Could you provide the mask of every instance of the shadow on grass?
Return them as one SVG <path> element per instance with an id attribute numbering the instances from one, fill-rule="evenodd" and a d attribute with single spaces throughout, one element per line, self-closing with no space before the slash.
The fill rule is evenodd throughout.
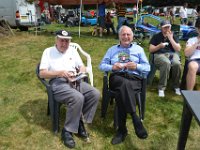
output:
<path id="1" fill-rule="evenodd" d="M 89 130 L 91 130 L 96 133 L 96 134 L 104 139 L 105 145 L 107 145 L 108 144 L 113 146 L 118 149 L 136 149 L 136 148 L 133 141 L 132 140 L 132 134 L 135 134 L 131 132 L 131 128 L 128 132 L 129 133 L 125 140 L 125 141 L 118 145 L 112 145 L 111 142 L 112 139 L 116 134 L 117 129 L 115 129 L 113 119 L 114 121 L 114 106 L 115 104 L 112 105 L 109 105 L 108 108 L 107 113 L 105 118 L 102 118 L 100 114 L 101 114 L 101 110 L 100 107 L 98 107 L 95 118 L 92 125 L 88 127 L 91 129 Z M 127 123 L 129 118 L 130 117 L 127 117 Z M 127 126 L 128 130 L 129 130 L 130 127 Z M 132 129 L 132 126 L 131 127 Z"/>
<path id="2" fill-rule="evenodd" d="M 31 124 L 35 124 L 39 126 L 40 126 L 46 130 L 50 130 L 52 129 L 51 120 L 50 116 L 47 116 L 47 100 L 39 99 L 35 99 L 37 100 L 28 101 L 22 105 L 21 106 L 19 109 L 19 110 L 22 115 L 26 120 L 27 122 Z"/>

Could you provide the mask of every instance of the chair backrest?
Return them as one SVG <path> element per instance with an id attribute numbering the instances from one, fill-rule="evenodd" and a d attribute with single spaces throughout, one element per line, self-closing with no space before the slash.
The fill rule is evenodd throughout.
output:
<path id="1" fill-rule="evenodd" d="M 70 47 L 72 47 L 76 50 L 78 51 L 87 58 L 87 62 L 86 71 L 89 75 L 90 83 L 93 87 L 93 76 L 92 67 L 91 58 L 89 54 L 87 53 L 81 48 L 79 44 L 71 42 L 70 45 Z"/>
<path id="2" fill-rule="evenodd" d="M 178 38 L 181 36 L 179 35 L 180 33 L 180 25 L 172 24 L 171 29 Z"/>

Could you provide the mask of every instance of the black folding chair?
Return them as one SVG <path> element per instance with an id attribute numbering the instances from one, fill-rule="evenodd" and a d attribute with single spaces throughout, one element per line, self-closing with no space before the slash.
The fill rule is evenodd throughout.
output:
<path id="1" fill-rule="evenodd" d="M 104 73 L 103 82 L 102 98 L 101 113 L 101 117 L 105 118 L 107 111 L 107 110 L 109 103 L 112 104 L 115 97 L 115 92 L 109 89 L 109 73 L 107 72 Z M 139 116 L 142 121 L 144 119 L 145 111 L 146 94 L 146 77 L 144 77 L 141 79 L 142 87 L 140 93 L 139 91 L 136 98 L 139 112 Z M 114 114 L 114 126 L 116 129 L 118 125 L 117 120 L 117 114 L 118 112 L 117 105 L 115 105 Z"/>
<path id="2" fill-rule="evenodd" d="M 36 74 L 38 78 L 46 88 L 47 93 L 48 97 L 47 115 L 50 115 L 51 116 L 52 124 L 52 128 L 54 133 L 58 133 L 59 131 L 59 123 L 60 109 L 61 103 L 57 102 L 54 98 L 51 85 L 50 85 L 48 81 L 43 78 L 42 79 L 39 75 L 39 70 L 40 64 L 38 64 L 36 70 Z"/>

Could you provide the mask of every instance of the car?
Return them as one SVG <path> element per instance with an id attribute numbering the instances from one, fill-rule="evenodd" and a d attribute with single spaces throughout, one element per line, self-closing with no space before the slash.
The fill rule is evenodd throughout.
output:
<path id="1" fill-rule="evenodd" d="M 136 23 L 137 35 L 140 34 L 141 36 L 146 37 L 146 36 L 151 37 L 155 34 L 161 31 L 160 23 L 164 20 L 163 19 L 157 16 L 150 14 L 146 14 L 148 15 L 142 15 L 138 21 Z M 172 31 L 178 36 L 180 40 L 188 40 L 188 38 L 193 37 L 198 35 L 196 29 L 195 31 L 195 27 L 186 25 L 172 25 Z"/>
<path id="2" fill-rule="evenodd" d="M 198 36 L 198 34 L 194 26 L 182 25 L 180 25 L 180 30 L 179 39 L 184 40 L 189 40 L 187 39 L 193 37 Z"/>
<path id="3" fill-rule="evenodd" d="M 142 15 L 137 22 L 136 21 L 135 27 L 137 31 L 136 35 L 137 34 L 138 34 L 143 37 L 150 36 L 152 36 L 157 33 L 160 32 L 159 26 L 161 21 L 163 20 L 159 17 L 151 14 L 145 14 L 147 15 Z"/>
<path id="4" fill-rule="evenodd" d="M 133 8 L 126 8 L 126 15 L 133 15 Z"/>
<path id="5" fill-rule="evenodd" d="M 92 26 L 97 25 L 97 18 L 96 17 L 90 18 L 88 18 L 84 16 L 82 16 L 81 19 L 81 25 L 85 26 L 90 25 Z"/>

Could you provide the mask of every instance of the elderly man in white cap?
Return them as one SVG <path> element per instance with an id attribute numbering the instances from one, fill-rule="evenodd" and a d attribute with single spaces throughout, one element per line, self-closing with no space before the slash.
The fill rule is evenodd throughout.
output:
<path id="1" fill-rule="evenodd" d="M 159 97 L 165 97 L 165 93 L 164 92 L 166 88 L 167 84 L 167 81 L 170 73 L 170 69 L 172 71 L 173 87 L 176 95 L 181 95 L 179 86 L 180 82 L 181 70 L 181 64 L 179 56 L 179 53 L 181 49 L 181 47 L 177 36 L 176 38 L 171 30 L 171 25 L 169 21 L 167 20 L 163 20 L 160 25 L 161 27 L 161 32 L 158 33 L 154 35 L 150 41 L 149 51 L 153 54 L 154 57 L 153 62 L 155 66 L 160 72 L 160 78 L 158 86 L 158 93 Z"/>
<path id="2" fill-rule="evenodd" d="M 80 82 L 78 89 L 74 88 L 70 83 L 70 79 L 76 74 L 77 68 L 81 72 L 85 72 L 85 67 L 77 51 L 75 51 L 73 47 L 69 47 L 70 42 L 72 38 L 68 32 L 64 30 L 60 30 L 56 32 L 56 38 L 55 45 L 44 50 L 41 60 L 40 67 L 40 75 L 42 78 L 46 78 L 50 79 L 50 84 L 51 84 L 55 100 L 61 103 L 63 103 L 67 105 L 65 124 L 64 122 L 64 127 L 61 134 L 62 140 L 68 148 L 75 148 L 75 142 L 72 133 L 76 133 L 79 136 L 83 138 L 88 138 L 88 134 L 85 129 L 83 122 L 87 123 L 91 123 L 95 114 L 99 98 L 100 98 L 100 92 L 89 84 L 85 82 Z"/>

